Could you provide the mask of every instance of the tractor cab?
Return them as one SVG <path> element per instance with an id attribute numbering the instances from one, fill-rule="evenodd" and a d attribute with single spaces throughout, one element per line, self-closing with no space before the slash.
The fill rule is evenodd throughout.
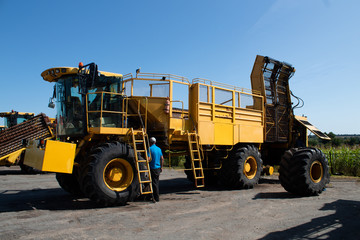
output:
<path id="1" fill-rule="evenodd" d="M 13 110 L 10 112 L 2 112 L 0 113 L 0 117 L 4 118 L 4 126 L 2 126 L 4 129 L 9 128 L 16 125 L 26 121 L 33 117 L 35 113 L 19 112 Z"/>
<path id="2" fill-rule="evenodd" d="M 117 74 L 97 71 L 97 66 L 93 63 L 84 66 L 80 65 L 79 68 L 54 68 L 46 70 L 41 74 L 44 80 L 51 82 L 55 82 L 54 93 L 49 105 L 54 107 L 52 103 L 56 98 L 57 120 L 57 133 L 58 137 L 80 137 L 86 135 L 90 128 L 99 127 L 101 123 L 101 118 L 107 118 L 107 124 L 111 125 L 115 125 L 119 122 L 117 118 L 105 112 L 112 110 L 119 110 L 121 106 L 117 106 L 122 95 L 122 74 Z"/>

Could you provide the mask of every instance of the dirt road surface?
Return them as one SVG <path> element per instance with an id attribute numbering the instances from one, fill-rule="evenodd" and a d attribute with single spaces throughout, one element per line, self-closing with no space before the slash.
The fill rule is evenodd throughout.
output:
<path id="1" fill-rule="evenodd" d="M 286 192 L 281 186 L 276 176 L 269 177 L 262 179 L 260 184 L 253 189 L 247 190 L 223 190 L 219 187 L 214 187 L 202 189 L 194 189 L 191 183 L 187 181 L 184 172 L 166 169 L 161 176 L 160 186 L 161 190 L 160 202 L 154 203 L 141 201 L 131 202 L 124 206 L 119 207 L 103 208 L 97 206 L 87 199 L 75 199 L 58 187 L 54 174 L 28 175 L 23 175 L 17 167 L 5 168 L 0 168 L 0 221 L 1 225 L 0 234 L 0 239 L 188 239 L 342 239 L 360 239 L 360 180 L 353 178 L 332 178 L 325 192 L 319 196 L 302 198 L 296 197 Z"/>

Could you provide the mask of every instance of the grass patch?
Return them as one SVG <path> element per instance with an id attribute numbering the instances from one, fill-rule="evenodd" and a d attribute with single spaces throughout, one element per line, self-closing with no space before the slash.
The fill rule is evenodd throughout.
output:
<path id="1" fill-rule="evenodd" d="M 186 160 L 185 161 L 185 156 L 173 156 L 171 157 L 171 161 L 169 164 L 169 158 L 164 156 L 164 167 L 179 168 L 183 169 L 184 168 L 184 164 Z"/>

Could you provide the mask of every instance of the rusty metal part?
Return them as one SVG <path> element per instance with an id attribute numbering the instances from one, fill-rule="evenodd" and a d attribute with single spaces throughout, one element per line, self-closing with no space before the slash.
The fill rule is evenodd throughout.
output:
<path id="1" fill-rule="evenodd" d="M 23 148 L 23 140 L 30 140 L 51 138 L 53 135 L 51 130 L 48 126 L 49 121 L 48 117 L 44 114 L 40 114 L 24 122 L 9 128 L 0 132 L 0 158 L 12 153 L 22 148 Z"/>

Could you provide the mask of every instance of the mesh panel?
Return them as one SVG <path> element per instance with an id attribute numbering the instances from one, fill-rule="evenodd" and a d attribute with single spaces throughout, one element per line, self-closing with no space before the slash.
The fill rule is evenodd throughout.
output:
<path id="1" fill-rule="evenodd" d="M 268 61 L 264 64 L 263 71 L 266 99 L 266 142 L 287 142 L 289 137 L 289 117 L 291 108 L 291 104 L 289 100 L 288 93 L 288 81 L 292 72 L 292 68 L 290 68 L 282 63 L 269 59 L 266 60 Z"/>

